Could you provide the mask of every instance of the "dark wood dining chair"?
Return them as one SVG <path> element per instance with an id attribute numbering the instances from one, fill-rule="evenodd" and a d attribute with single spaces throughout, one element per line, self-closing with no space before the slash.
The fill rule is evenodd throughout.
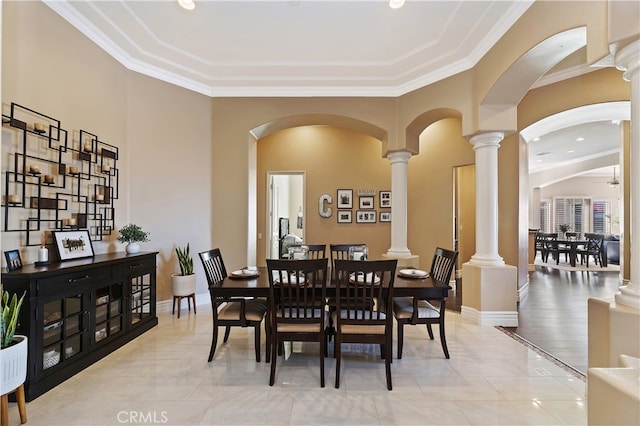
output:
<path id="1" fill-rule="evenodd" d="M 586 266 L 589 267 L 589 258 L 593 257 L 596 265 L 603 266 L 604 244 L 604 234 L 592 233 L 585 233 L 585 244 L 579 247 L 578 248 L 576 253 L 581 256 L 581 264 L 586 262 Z"/>
<path id="2" fill-rule="evenodd" d="M 431 340 L 434 340 L 432 325 L 436 323 L 439 327 L 439 331 L 441 343 L 446 359 L 450 358 L 446 342 L 445 329 L 445 313 L 446 297 L 435 299 L 428 299 L 416 297 L 397 297 L 393 299 L 393 313 L 396 319 L 397 325 L 397 355 L 398 359 L 402 359 L 403 345 L 404 325 L 409 325 L 425 324 L 427 328 L 428 334 Z M 448 283 L 451 277 L 458 256 L 458 252 L 437 247 L 434 253 L 429 273 L 432 279 L 444 283 Z"/>
<path id="3" fill-rule="evenodd" d="M 397 263 L 397 259 L 369 261 L 335 259 L 336 288 L 340 296 L 336 298 L 336 310 L 332 313 L 333 323 L 335 327 L 334 355 L 336 359 L 336 372 L 335 387 L 339 389 L 341 369 L 342 343 L 380 344 L 381 356 L 385 362 L 387 389 L 392 390 L 391 364 L 392 354 L 393 314 L 385 314 L 391 311 L 391 303 L 393 295 L 393 287 Z M 368 300 L 375 300 L 373 305 Z"/>
<path id="4" fill-rule="evenodd" d="M 286 341 L 295 341 L 316 342 L 320 345 L 319 350 L 319 358 L 321 387 L 325 386 L 324 360 L 326 349 L 326 343 L 325 332 L 328 314 L 324 308 L 324 302 L 326 298 L 327 276 L 327 258 L 320 259 L 286 260 L 266 259 L 270 286 L 270 320 L 271 326 L 269 346 L 271 353 L 271 367 L 269 385 L 274 386 L 278 349 L 279 345 Z"/>
<path id="5" fill-rule="evenodd" d="M 554 261 L 557 249 L 557 233 L 541 233 L 540 238 L 542 249 L 541 248 L 542 260 L 543 262 L 547 263 L 548 261 L 549 254 L 551 254 Z"/>
<path id="6" fill-rule="evenodd" d="M 307 259 L 321 259 L 326 258 L 325 251 L 326 253 L 326 244 L 295 244 L 289 246 L 289 248 L 294 247 L 300 247 L 304 246 L 308 248 L 307 255 Z"/>
<path id="7" fill-rule="evenodd" d="M 254 332 L 256 362 L 260 362 L 260 356 L 261 324 L 266 315 L 268 308 L 266 300 L 261 299 L 232 298 L 220 296 L 217 291 L 227 276 L 226 269 L 219 249 L 215 248 L 199 254 L 207 278 L 213 313 L 213 336 L 208 361 L 211 362 L 214 356 L 217 344 L 219 327 L 226 327 L 223 342 L 226 343 L 229 337 L 231 327 L 254 327 Z M 266 328 L 267 340 L 270 334 L 268 324 Z M 267 353 L 267 362 L 269 357 Z"/>

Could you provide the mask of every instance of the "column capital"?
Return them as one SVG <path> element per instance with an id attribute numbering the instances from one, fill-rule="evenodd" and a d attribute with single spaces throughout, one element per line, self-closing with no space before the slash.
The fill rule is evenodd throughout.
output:
<path id="1" fill-rule="evenodd" d="M 400 162 L 408 163 L 408 161 L 412 155 L 412 153 L 408 151 L 396 151 L 386 154 L 389 159 L 391 163 Z"/>
<path id="2" fill-rule="evenodd" d="M 486 132 L 484 133 L 476 134 L 469 139 L 469 141 L 473 146 L 474 150 L 485 147 L 489 147 L 493 146 L 498 148 L 500 143 L 504 138 L 504 132 Z"/>
<path id="3" fill-rule="evenodd" d="M 615 53 L 615 64 L 617 69 L 624 71 L 623 77 L 626 81 L 630 81 L 632 75 L 640 71 L 640 39 L 639 39 L 632 42 Z"/>

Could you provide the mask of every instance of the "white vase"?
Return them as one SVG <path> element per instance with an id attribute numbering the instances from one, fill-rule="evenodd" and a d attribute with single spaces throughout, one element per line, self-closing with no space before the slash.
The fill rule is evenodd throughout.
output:
<path id="1" fill-rule="evenodd" d="M 22 335 L 14 335 L 13 340 L 19 342 L 0 351 L 0 396 L 11 392 L 25 382 L 27 370 L 27 360 L 28 352 L 27 337 Z"/>
<path id="2" fill-rule="evenodd" d="M 140 250 L 140 248 L 139 243 L 135 242 L 131 242 L 127 244 L 126 248 L 126 252 L 129 254 L 135 254 L 139 252 Z"/>

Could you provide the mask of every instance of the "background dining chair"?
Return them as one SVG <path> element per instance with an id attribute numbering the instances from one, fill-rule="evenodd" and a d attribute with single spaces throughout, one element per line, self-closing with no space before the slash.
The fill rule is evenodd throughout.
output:
<path id="1" fill-rule="evenodd" d="M 290 260 L 266 259 L 270 286 L 270 320 L 271 326 L 270 339 L 268 347 L 271 351 L 271 367 L 269 384 L 273 386 L 275 379 L 278 346 L 285 341 L 296 341 L 315 342 L 319 343 L 319 360 L 321 380 L 321 387 L 325 386 L 324 360 L 326 349 L 325 329 L 327 322 L 327 313 L 323 306 L 326 298 L 327 274 L 327 258 L 320 259 Z"/>
<path id="2" fill-rule="evenodd" d="M 215 248 L 204 252 L 199 253 L 207 278 L 213 313 L 213 336 L 208 361 L 212 361 L 217 346 L 218 332 L 218 327 L 226 327 L 223 343 L 228 341 L 231 326 L 248 327 L 253 327 L 255 338 L 255 350 L 256 362 L 260 362 L 260 341 L 261 337 L 260 328 L 268 309 L 267 302 L 263 299 L 228 298 L 219 295 L 217 291 L 228 275 L 219 249 Z M 266 328 L 267 340 L 269 337 L 269 328 L 267 324 Z M 267 362 L 269 357 L 267 353 Z"/>
<path id="3" fill-rule="evenodd" d="M 438 324 L 441 343 L 446 359 L 450 358 L 446 342 L 445 331 L 445 311 L 446 297 L 435 299 L 428 299 L 417 297 L 397 297 L 393 299 L 393 311 L 397 324 L 397 355 L 398 359 L 402 359 L 404 325 L 411 324 L 411 325 L 426 324 L 427 329 L 430 339 L 434 339 L 432 328 L 432 324 Z M 448 283 L 452 274 L 458 254 L 458 252 L 437 247 L 433 257 L 429 273 L 433 280 L 443 283 Z"/>
<path id="4" fill-rule="evenodd" d="M 335 259 L 336 289 L 340 296 L 336 298 L 336 310 L 332 314 L 335 331 L 334 354 L 336 361 L 336 372 L 335 387 L 339 389 L 342 351 L 342 343 L 349 343 L 380 344 L 381 356 L 385 359 L 387 390 L 392 390 L 391 364 L 392 358 L 392 347 L 393 315 L 385 313 L 391 311 L 391 302 L 393 295 L 393 285 L 397 263 L 397 259 L 370 261 L 347 260 Z M 375 300 L 375 304 L 367 303 L 371 299 Z"/>
<path id="5" fill-rule="evenodd" d="M 557 247 L 557 233 L 541 233 L 540 236 L 542 247 L 542 261 L 546 263 L 548 262 L 549 253 L 552 255 L 552 259 L 556 259 L 555 258 Z"/>
<path id="6" fill-rule="evenodd" d="M 307 259 L 319 259 L 326 258 L 325 252 L 326 250 L 326 244 L 294 244 L 289 246 L 289 248 L 296 247 L 300 247 L 304 246 L 307 247 Z"/>
<path id="7" fill-rule="evenodd" d="M 601 266 L 604 264 L 603 260 L 604 248 L 603 250 L 604 240 L 604 234 L 590 233 L 585 233 L 585 237 L 586 243 L 578 248 L 576 253 L 581 256 L 581 265 L 586 261 L 586 266 L 589 267 L 589 257 L 593 257 L 595 264 Z"/>

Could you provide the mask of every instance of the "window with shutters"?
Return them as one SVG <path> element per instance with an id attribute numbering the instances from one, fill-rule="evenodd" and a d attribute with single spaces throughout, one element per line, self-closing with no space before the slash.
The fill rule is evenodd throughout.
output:
<path id="1" fill-rule="evenodd" d="M 592 215 L 593 233 L 602 233 L 607 234 L 611 233 L 611 202 L 603 200 L 598 200 L 592 202 Z"/>
<path id="2" fill-rule="evenodd" d="M 551 221 L 552 214 L 551 209 L 552 204 L 550 200 L 540 200 L 540 222 L 539 227 L 540 231 L 544 233 L 548 233 L 552 232 Z"/>
<path id="3" fill-rule="evenodd" d="M 590 232 L 589 219 L 589 214 L 591 201 L 587 198 L 565 197 L 556 197 L 554 200 L 554 223 L 552 232 L 559 232 L 559 226 L 563 224 L 569 225 L 569 231 L 581 233 Z"/>

